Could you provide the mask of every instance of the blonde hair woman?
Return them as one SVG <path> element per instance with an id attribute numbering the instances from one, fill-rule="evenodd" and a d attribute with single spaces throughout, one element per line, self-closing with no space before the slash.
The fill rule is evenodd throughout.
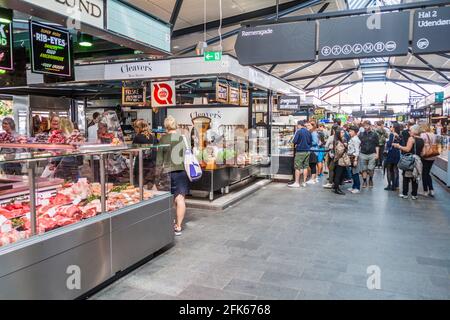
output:
<path id="1" fill-rule="evenodd" d="M 431 170 L 435 160 L 436 160 L 436 157 L 424 158 L 422 157 L 423 170 L 422 173 L 422 181 L 424 193 L 425 197 L 426 196 L 434 197 L 434 190 L 433 183 L 431 175 Z M 425 123 L 421 125 L 421 132 L 420 136 L 423 140 L 425 144 L 424 147 L 424 152 L 430 148 L 436 143 L 436 137 L 431 128 L 429 124 Z"/>
<path id="2" fill-rule="evenodd" d="M 162 167 L 165 173 L 169 174 L 171 185 L 171 192 L 174 197 L 174 205 L 176 209 L 176 217 L 174 229 L 176 235 L 181 235 L 182 227 L 186 211 L 185 199 L 189 192 L 189 180 L 184 169 L 184 159 L 186 148 L 184 141 L 183 136 L 177 132 L 177 122 L 172 116 L 168 116 L 163 123 L 167 133 L 161 139 L 160 143 L 163 145 L 169 145 L 169 148 L 163 148 L 158 154 L 157 161 L 158 167 Z"/>
<path id="3" fill-rule="evenodd" d="M 410 136 L 407 142 L 406 146 L 401 146 L 398 143 L 392 144 L 392 146 L 399 149 L 405 153 L 411 153 L 416 155 L 420 157 L 422 153 L 424 146 L 424 140 L 420 136 L 420 128 L 417 124 L 409 128 L 409 132 Z M 403 192 L 399 196 L 405 199 L 408 199 L 409 185 L 411 181 L 412 186 L 412 190 L 411 197 L 412 200 L 417 200 L 418 192 L 418 182 L 412 175 L 412 171 L 403 171 Z"/>

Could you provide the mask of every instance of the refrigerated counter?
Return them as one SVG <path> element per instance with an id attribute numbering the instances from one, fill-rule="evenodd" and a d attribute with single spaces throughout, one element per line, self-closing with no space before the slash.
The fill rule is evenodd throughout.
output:
<path id="1" fill-rule="evenodd" d="M 17 175 L 16 180 L 28 184 L 28 193 L 11 192 L 8 198 L 4 191 L 0 205 L 0 299 L 74 299 L 83 295 L 125 270 L 170 244 L 174 241 L 172 213 L 172 201 L 168 176 L 157 176 L 154 181 L 147 181 L 143 174 L 145 157 L 148 152 L 160 151 L 164 146 L 134 147 L 130 146 L 99 151 L 71 151 L 31 152 L 24 154 L 1 154 L 0 166 L 10 163 L 20 164 L 21 175 Z M 40 186 L 42 175 L 50 164 L 60 167 L 64 162 L 72 164 L 77 174 L 71 178 L 60 179 L 56 168 L 54 176 L 46 177 L 46 190 Z M 100 174 L 95 175 L 93 163 L 97 162 Z M 150 190 L 154 184 L 160 191 Z M 139 166 L 135 172 L 134 165 Z"/>

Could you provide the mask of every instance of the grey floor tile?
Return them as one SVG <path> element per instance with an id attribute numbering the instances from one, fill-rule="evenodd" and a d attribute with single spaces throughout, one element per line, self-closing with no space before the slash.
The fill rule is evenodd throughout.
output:
<path id="1" fill-rule="evenodd" d="M 178 298 L 182 299 L 191 300 L 253 300 L 257 297 L 247 294 L 227 291 L 198 285 L 190 285 L 184 290 L 179 294 Z"/>
<path id="2" fill-rule="evenodd" d="M 142 298 L 146 296 L 149 292 L 145 290 L 126 285 L 118 286 L 108 288 L 100 292 L 96 295 L 90 298 L 93 300 L 137 300 Z"/>
<path id="3" fill-rule="evenodd" d="M 295 299 L 298 293 L 298 290 L 267 284 L 255 282 L 246 281 L 238 279 L 233 279 L 223 290 L 234 292 L 242 293 L 261 297 L 265 297 L 275 299 Z"/>

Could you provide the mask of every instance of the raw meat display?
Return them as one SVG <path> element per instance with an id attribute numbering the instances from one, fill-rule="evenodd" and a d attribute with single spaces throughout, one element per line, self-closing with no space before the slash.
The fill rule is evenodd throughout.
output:
<path id="1" fill-rule="evenodd" d="M 100 200 L 101 190 L 101 185 L 98 183 L 89 183 L 87 179 L 81 178 L 75 183 L 68 183 L 56 190 L 56 194 L 48 193 L 39 201 L 39 205 L 36 207 L 37 227 L 37 233 L 40 234 L 62 227 L 77 223 L 77 222 L 94 217 L 101 213 L 101 204 Z M 31 233 L 30 208 L 29 204 L 25 202 L 14 201 L 0 206 L 0 247 L 29 237 Z M 106 185 L 107 192 L 106 207 L 108 212 L 114 211 L 130 205 L 139 203 L 140 199 L 139 192 L 139 188 L 129 185 L 114 186 L 111 182 Z M 144 199 L 147 200 L 153 197 L 153 192 L 144 189 Z"/>
<path id="2" fill-rule="evenodd" d="M 66 138 L 61 130 L 53 130 L 48 138 L 48 143 L 53 144 L 66 144 Z"/>

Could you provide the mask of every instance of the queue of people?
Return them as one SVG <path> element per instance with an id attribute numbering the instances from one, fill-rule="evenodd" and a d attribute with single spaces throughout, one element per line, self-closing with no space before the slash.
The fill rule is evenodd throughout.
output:
<path id="1" fill-rule="evenodd" d="M 316 184 L 326 168 L 328 172 L 327 182 L 322 186 L 339 195 L 346 195 L 341 187 L 347 183 L 352 183 L 352 187 L 346 190 L 353 194 L 358 194 L 363 189 L 374 189 L 374 177 L 377 167 L 381 169 L 386 178 L 386 191 L 400 191 L 400 174 L 402 178 L 402 187 L 399 196 L 405 199 L 409 198 L 409 190 L 411 185 L 411 199 L 417 200 L 419 181 L 423 184 L 423 196 L 435 197 L 431 173 L 431 169 L 438 154 L 436 143 L 436 137 L 428 124 L 417 125 L 412 119 L 405 126 L 394 121 L 388 128 L 382 120 L 372 124 L 369 120 L 342 125 L 337 119 L 329 131 L 322 123 L 318 128 L 315 122 L 299 121 L 297 130 L 293 142 L 295 146 L 296 154 L 294 159 L 295 181 L 287 186 L 293 188 L 305 187 L 309 184 Z"/>

